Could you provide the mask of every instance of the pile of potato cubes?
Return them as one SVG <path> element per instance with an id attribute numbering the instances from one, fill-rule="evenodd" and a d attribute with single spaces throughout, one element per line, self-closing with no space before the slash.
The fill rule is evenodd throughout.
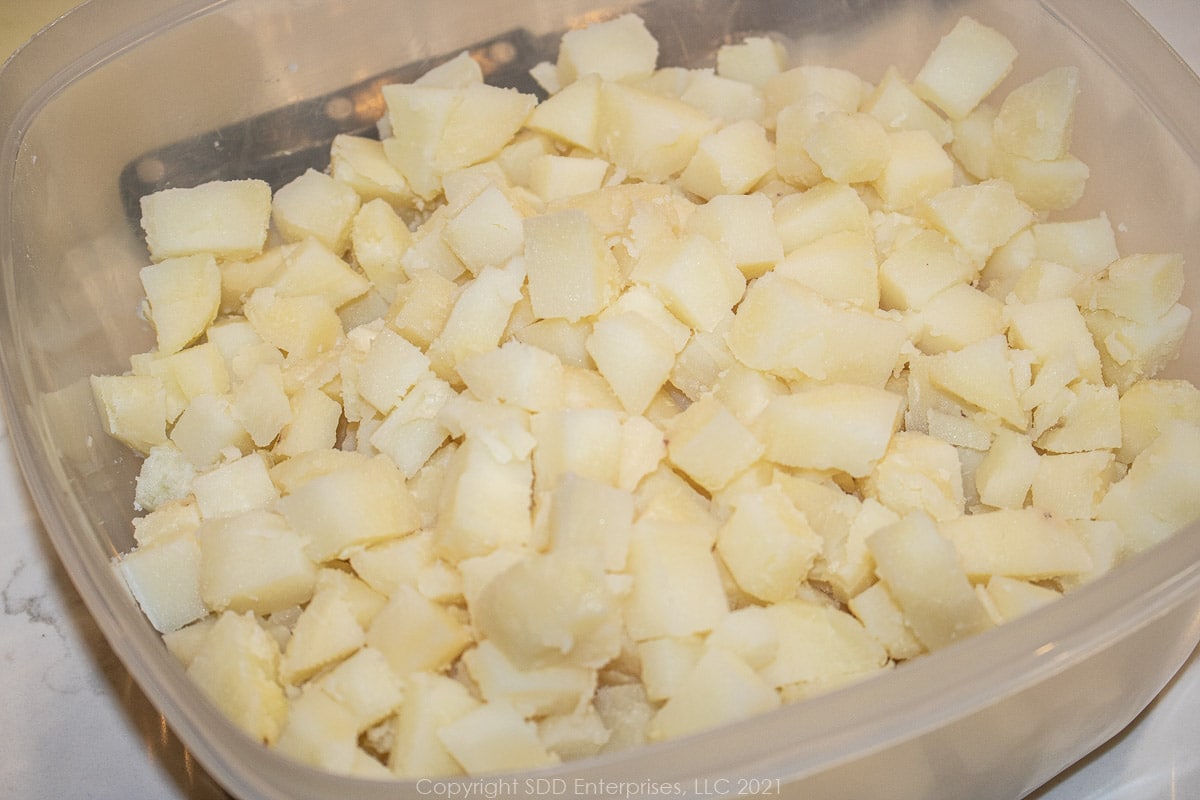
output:
<path id="1" fill-rule="evenodd" d="M 911 80 L 891 68 L 874 84 L 840 68 L 790 64 L 784 43 L 756 36 L 719 48 L 714 69 L 658 67 L 658 45 L 638 16 L 624 15 L 564 34 L 557 61 L 533 69 L 547 100 L 490 85 L 465 53 L 409 84 L 387 86 L 379 139 L 338 136 L 327 172 L 310 171 L 275 191 L 254 179 L 164 190 L 142 200 L 150 264 L 140 272 L 157 347 L 132 357 L 128 373 L 91 379 L 107 430 L 146 457 L 136 484 L 136 548 L 116 560 L 134 596 L 194 681 L 251 737 L 298 759 L 341 774 L 405 777 L 527 769 L 704 730 L 863 678 L 1020 615 L 1097 576 L 1200 516 L 1200 392 L 1188 382 L 1154 377 L 1176 355 L 1189 320 L 1178 253 L 1119 253 L 1108 217 L 1052 219 L 1080 198 L 1090 171 L 1070 150 L 1079 71 L 1062 66 L 992 99 L 1018 55 L 1004 35 L 968 17 L 951 28 Z"/>

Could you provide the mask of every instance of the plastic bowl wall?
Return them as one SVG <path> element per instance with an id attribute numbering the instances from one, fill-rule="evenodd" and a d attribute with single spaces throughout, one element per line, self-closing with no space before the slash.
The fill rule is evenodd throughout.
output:
<path id="1" fill-rule="evenodd" d="M 168 6 L 149 0 L 93 0 L 36 38 L 0 71 L 0 357 L 4 404 L 17 457 L 58 554 L 113 648 L 183 742 L 210 773 L 238 798 L 397 798 L 429 796 L 430 784 L 354 782 L 301 767 L 245 740 L 195 688 L 165 650 L 109 565 L 112 556 L 130 547 L 135 458 L 104 435 L 92 404 L 87 375 L 125 370 L 129 354 L 150 348 L 153 332 L 138 318 L 138 269 L 148 261 L 135 221 L 127 213 L 130 177 L 151 183 L 174 169 L 222 163 L 231 176 L 261 171 L 264 154 L 287 155 L 299 139 L 327 142 L 331 117 L 379 115 L 381 108 L 371 94 L 330 95 L 388 72 L 501 36 L 523 58 L 551 58 L 563 29 L 624 10 L 641 12 L 663 44 L 662 63 L 710 64 L 717 45 L 741 34 L 775 30 L 794 38 L 799 60 L 848 67 L 872 81 L 892 62 L 911 77 L 938 38 L 964 13 L 1008 34 L 1022 54 L 1003 91 L 1056 65 L 1075 64 L 1083 71 L 1074 150 L 1093 170 L 1086 197 L 1065 219 L 1109 213 L 1122 252 L 1178 250 L 1200 263 L 1200 83 L 1128 6 L 1084 0 L 848 0 L 681 0 L 596 6 L 586 0 L 398 2 L 289 0 L 193 0 Z M 513 777 L 515 793 L 610 794 L 624 781 L 627 795 L 730 793 L 764 779 L 796 798 L 1013 798 L 1023 796 L 1116 733 L 1148 704 L 1200 641 L 1200 533 L 1190 529 L 1046 609 L 870 680 L 761 717 L 694 737 Z M 292 109 L 286 141 L 269 141 L 275 127 L 247 136 L 240 122 L 277 109 Z M 1200 326 L 1195 326 L 1171 374 L 1200 382 Z M 1193 268 L 1184 303 L 1200 309 L 1200 277 Z M 492 52 L 503 62 L 515 53 L 507 44 Z M 180 164 L 142 156 L 152 152 L 180 158 Z"/>

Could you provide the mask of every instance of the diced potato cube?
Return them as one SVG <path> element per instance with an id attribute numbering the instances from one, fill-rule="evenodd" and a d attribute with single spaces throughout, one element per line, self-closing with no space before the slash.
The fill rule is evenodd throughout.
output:
<path id="1" fill-rule="evenodd" d="M 634 513 L 634 498 L 630 490 L 610 486 L 569 471 L 551 492 L 548 522 L 549 551 L 585 563 L 602 564 L 607 571 L 621 571 L 625 568 Z"/>
<path id="2" fill-rule="evenodd" d="M 1053 262 L 1035 259 L 1023 272 L 1013 286 L 1013 294 L 1018 301 L 1025 304 L 1065 297 L 1074 297 L 1081 289 L 1084 279 L 1075 269 Z"/>
<path id="3" fill-rule="evenodd" d="M 719 490 L 731 481 L 737 474 L 750 467 L 765 451 L 764 445 L 714 397 L 702 397 L 672 420 L 666 436 L 668 457 L 672 463 L 709 492 Z"/>
<path id="4" fill-rule="evenodd" d="M 867 310 L 878 309 L 880 296 L 879 273 L 874 244 L 870 238 L 858 232 L 842 231 L 830 234 L 792 250 L 774 266 L 774 273 L 787 277 L 815 291 L 832 302 L 840 302 Z"/>
<path id="5" fill-rule="evenodd" d="M 632 416 L 621 424 L 616 486 L 629 491 L 635 489 L 644 477 L 654 472 L 666 456 L 666 447 L 661 431 L 643 416 Z"/>
<path id="6" fill-rule="evenodd" d="M 1132 463 L 1136 456 L 1162 434 L 1163 430 L 1176 418 L 1200 425 L 1200 389 L 1187 381 L 1176 379 L 1149 379 L 1134 383 L 1120 396 L 1119 405 L 1122 440 L 1116 456 L 1124 463 Z"/>
<path id="7" fill-rule="evenodd" d="M 335 180 L 352 188 L 366 205 L 375 200 L 381 200 L 390 207 L 399 207 L 411 205 L 414 198 L 403 175 L 388 159 L 381 141 L 369 137 L 346 134 L 338 134 L 333 140 L 330 147 L 330 174 Z"/>
<path id="8" fill-rule="evenodd" d="M 974 277 L 975 271 L 971 264 L 960 258 L 951 244 L 940 232 L 923 230 L 898 243 L 883 259 L 879 266 L 880 303 L 882 307 L 896 309 L 921 309 L 934 297 L 954 284 L 968 282 Z"/>
<path id="9" fill-rule="evenodd" d="M 745 278 L 722 249 L 705 236 L 691 235 L 674 242 L 667 243 L 641 256 L 630 277 L 652 288 L 667 307 L 684 323 L 697 330 L 711 331 L 727 316 L 745 291 Z"/>
<path id="10" fill-rule="evenodd" d="M 528 542 L 531 534 L 530 495 L 533 476 L 530 461 L 516 459 L 500 460 L 485 444 L 469 438 L 452 456 L 443 480 L 442 496 L 439 502 L 439 518 L 436 529 L 439 552 L 451 561 L 484 554 L 502 546 L 518 546 Z"/>
<path id="11" fill-rule="evenodd" d="M 1004 326 L 1004 305 L 998 300 L 967 283 L 956 283 L 934 296 L 918 311 L 911 316 L 914 321 L 919 321 L 921 328 L 914 341 L 922 352 L 933 354 L 962 349 L 968 345 L 1002 334 Z"/>
<path id="12" fill-rule="evenodd" d="M 647 29 L 643 20 L 635 14 L 624 14 L 609 20 L 594 23 L 586 27 L 569 31 L 561 37 L 556 66 L 560 85 L 564 87 L 588 74 L 596 74 L 605 80 L 614 81 L 650 75 L 656 67 L 659 49 L 658 42 Z"/>
<path id="13" fill-rule="evenodd" d="M 860 106 L 865 88 L 863 80 L 856 74 L 848 70 L 830 66 L 805 64 L 793 67 L 771 77 L 764 83 L 763 88 L 767 101 L 767 114 L 769 119 L 786 107 L 804 102 L 815 95 L 822 95 L 836 108 L 848 113 L 857 111 Z"/>
<path id="14" fill-rule="evenodd" d="M 852 384 L 814 385 L 796 394 L 773 397 L 754 426 L 759 439 L 766 443 L 765 458 L 784 466 L 841 470 L 856 478 L 868 475 L 885 452 L 894 433 L 899 427 L 902 414 L 903 398 L 889 391 Z"/>
<path id="15" fill-rule="evenodd" d="M 743 194 L 751 190 L 775 165 L 775 152 L 760 123 L 747 119 L 734 122 L 700 139 L 695 152 L 679 177 L 682 188 L 706 200 L 725 194 Z"/>
<path id="16" fill-rule="evenodd" d="M 565 143 L 593 152 L 599 152 L 599 143 L 597 137 L 601 78 L 597 73 L 591 72 L 568 84 L 535 107 L 526 123 L 526 127 L 546 134 Z"/>
<path id="17" fill-rule="evenodd" d="M 714 128 L 715 123 L 707 114 L 680 100 L 662 96 L 627 84 L 606 81 L 600 87 L 600 114 L 598 122 L 599 152 L 636 179 L 647 181 L 663 181 L 679 175 L 692 159 L 702 138 Z"/>
<path id="18" fill-rule="evenodd" d="M 303 763 L 336 774 L 350 774 L 353 770 L 358 748 L 358 732 L 352 712 L 332 697 L 315 686 L 308 686 L 289 700 L 285 724 L 275 745 L 278 751 Z"/>
<path id="19" fill-rule="evenodd" d="M 216 617 L 210 615 L 176 630 L 163 633 L 163 641 L 168 650 L 186 669 L 203 646 L 208 634 L 216 622 Z"/>
<path id="20" fill-rule="evenodd" d="M 489 701 L 472 709 L 463 715 L 439 728 L 438 737 L 451 755 L 471 774 L 514 769 L 532 769 L 558 764 L 558 758 L 546 750 L 538 737 L 536 725 L 527 720 L 508 703 L 503 701 Z"/>
<path id="21" fill-rule="evenodd" d="M 414 673 L 442 671 L 452 663 L 472 641 L 471 631 L 458 617 L 445 607 L 425 597 L 415 587 L 404 585 L 397 587 L 384 607 L 375 615 L 366 631 L 365 643 L 382 652 L 394 672 L 402 678 L 410 676 Z"/>
<path id="22" fill-rule="evenodd" d="M 812 157 L 807 148 L 806 138 L 822 115 L 830 113 L 843 113 L 833 101 L 823 95 L 808 96 L 804 101 L 780 108 L 774 118 L 775 146 L 775 173 L 790 186 L 804 188 L 819 185 L 825 178 L 820 167 Z"/>
<path id="23" fill-rule="evenodd" d="M 650 724 L 648 739 L 658 740 L 678 737 L 765 712 L 778 707 L 781 698 L 758 673 L 735 654 L 721 648 L 707 648 L 675 693 L 655 715 Z"/>
<path id="24" fill-rule="evenodd" d="M 391 130 L 404 133 L 385 138 L 383 144 L 387 157 L 402 173 L 415 193 L 425 200 L 433 199 L 441 190 L 442 176 L 451 171 L 481 162 L 497 154 L 512 138 L 525 122 L 537 102 L 534 96 L 473 81 L 463 86 L 449 87 L 415 84 L 391 84 L 382 88 Z"/>
<path id="25" fill-rule="evenodd" d="M 337 402 L 318 389 L 301 389 L 290 397 L 291 414 L 290 420 L 281 430 L 276 444 L 272 449 L 273 454 L 289 457 L 312 451 L 331 449 L 336 444 L 337 428 L 342 416 L 342 408 Z"/>
<path id="26" fill-rule="evenodd" d="M 716 74 L 722 77 L 743 82 L 758 88 L 763 88 L 769 79 L 784 70 L 787 64 L 787 51 L 783 44 L 767 37 L 747 37 L 736 43 L 724 44 L 718 49 L 716 59 Z"/>
<path id="27" fill-rule="evenodd" d="M 355 549 L 373 542 L 409 533 L 419 525 L 420 519 L 412 496 L 394 465 L 384 457 L 374 457 L 310 479 L 279 500 L 277 506 L 291 526 L 307 538 L 306 553 L 318 563 L 337 558 L 343 558 Z"/>
<path id="28" fill-rule="evenodd" d="M 1116 315 L 1142 323 L 1152 323 L 1163 317 L 1181 298 L 1184 282 L 1183 256 L 1178 253 L 1128 255 L 1111 263 L 1092 289 L 1089 306 L 1109 311 Z"/>
<path id="29" fill-rule="evenodd" d="M 994 177 L 992 163 L 996 155 L 994 139 L 994 122 L 997 112 L 996 107 L 986 102 L 978 104 L 967 116 L 952 121 L 953 139 L 948 150 L 971 177 L 981 181 Z"/>
<path id="30" fill-rule="evenodd" d="M 1007 344 L 1004 336 L 998 334 L 970 344 L 958 350 L 946 352 L 929 357 L 929 377 L 935 384 L 965 401 L 996 416 L 1018 429 L 1025 429 L 1028 417 L 1020 404 L 1014 382 Z"/>
<path id="31" fill-rule="evenodd" d="M 965 573 L 972 578 L 999 575 L 1034 580 L 1087 571 L 1092 567 L 1090 555 L 1077 530 L 1064 520 L 1035 507 L 1017 509 L 1001 509 L 989 512 L 967 515 L 940 523 L 940 531 L 953 545 Z"/>
<path id="32" fill-rule="evenodd" d="M 786 196 L 778 201 L 775 208 L 775 223 L 785 253 L 828 234 L 844 231 L 858 232 L 867 235 L 872 233 L 870 211 L 858 193 L 851 186 L 827 180 L 803 192 Z"/>
<path id="33" fill-rule="evenodd" d="M 986 586 L 987 595 L 1003 621 L 1011 620 L 1061 597 L 1061 593 L 1047 587 L 1001 575 L 990 577 Z"/>
<path id="34" fill-rule="evenodd" d="M 389 768 L 398 776 L 418 777 L 461 775 L 464 768 L 447 751 L 437 735 L 439 729 L 479 705 L 465 685 L 452 678 L 431 672 L 419 672 L 405 677 L 405 697 L 396 717 L 392 748 L 389 754 Z"/>
<path id="35" fill-rule="evenodd" d="M 997 508 L 1019 508 L 1024 506 L 1040 463 L 1040 458 L 1028 435 L 1005 429 L 996 432 L 989 450 L 975 470 L 975 485 L 982 503 Z"/>
<path id="36" fill-rule="evenodd" d="M 640 666 L 639 677 L 649 699 L 653 701 L 667 700 L 678 691 L 683 681 L 692 670 L 706 649 L 705 640 L 698 636 L 656 638 L 637 643 L 637 655 Z"/>
<path id="37" fill-rule="evenodd" d="M 199 526 L 201 519 L 195 502 L 188 491 L 176 497 L 165 501 L 153 507 L 143 506 L 150 512 L 133 520 L 134 536 L 138 546 L 147 545 L 159 539 L 165 540 L 178 533 L 194 531 Z M 166 452 L 171 460 L 177 463 L 184 463 L 176 448 L 164 446 L 155 449 L 143 464 L 143 469 L 161 452 Z"/>
<path id="38" fill-rule="evenodd" d="M 914 92 L 935 105 L 953 119 L 961 119 L 998 86 L 1011 70 L 1018 51 L 1004 35 L 970 17 L 962 17 L 950 32 L 944 35 L 921 68 L 913 82 Z"/>
<path id="39" fill-rule="evenodd" d="M 203 518 L 210 519 L 235 516 L 250 511 L 269 508 L 278 498 L 278 492 L 269 475 L 266 462 L 258 452 L 254 452 L 225 463 L 196 476 L 192 485 L 197 505 Z"/>
<path id="40" fill-rule="evenodd" d="M 625 627 L 635 641 L 671 636 L 683 637 L 712 630 L 728 613 L 728 604 L 709 540 L 682 524 L 651 520 L 644 517 L 635 523 L 630 546 L 627 573 L 633 577 L 633 586 L 624 603 Z"/>
<path id="41" fill-rule="evenodd" d="M 1140 323 L 1103 311 L 1087 312 L 1085 316 L 1087 327 L 1099 348 L 1104 380 L 1122 391 L 1141 379 L 1154 377 L 1169 363 L 1177 357 L 1192 312 L 1188 307 L 1177 303 L 1161 317 L 1152 323 Z"/>
<path id="42" fill-rule="evenodd" d="M 314 238 L 338 256 L 349 248 L 351 226 L 362 201 L 352 187 L 323 172 L 309 168 L 304 173 L 276 191 L 272 205 L 272 222 L 286 241 L 301 241 L 308 238 Z"/>
<path id="43" fill-rule="evenodd" d="M 315 593 L 294 624 L 279 666 L 280 680 L 286 685 L 299 686 L 323 668 L 341 661 L 355 652 L 364 644 L 365 636 L 352 607 L 341 593 L 329 590 Z"/>
<path id="44" fill-rule="evenodd" d="M 554 553 L 525 557 L 499 574 L 484 586 L 474 608 L 474 623 L 481 636 L 489 639 L 519 668 L 528 669 L 565 664 L 598 669 L 619 653 L 621 644 L 621 618 L 619 602 L 610 589 L 599 566 Z"/>
<path id="45" fill-rule="evenodd" d="M 200 591 L 201 554 L 194 532 L 185 531 L 136 548 L 117 559 L 117 565 L 134 598 L 156 630 L 165 633 L 176 630 L 207 615 L 208 611 Z"/>
<path id="46" fill-rule="evenodd" d="M 101 376 L 93 375 L 89 380 L 96 404 L 107 433 L 140 452 L 148 454 L 154 447 L 167 442 L 166 423 L 166 394 L 162 383 L 159 379 L 149 376 L 126 375 L 122 376 L 110 375 Z"/>
<path id="47" fill-rule="evenodd" d="M 229 370 L 219 348 L 209 340 L 164 356 L 157 353 L 140 354 L 131 358 L 131 370 L 133 374 L 148 374 L 158 378 L 162 382 L 167 395 L 167 418 L 173 422 L 192 399 L 201 394 L 223 394 L 230 390 L 231 380 Z M 143 370 L 142 355 L 146 356 Z"/>
<path id="48" fill-rule="evenodd" d="M 1127 554 L 1144 550 L 1200 517 L 1200 497 L 1193 487 L 1197 456 L 1200 452 L 1200 426 L 1178 419 L 1167 424 L 1161 434 L 1136 457 L 1125 476 L 1111 486 L 1097 508 L 1096 520 L 1112 520 L 1120 526 L 1125 538 L 1123 552 Z"/>
<path id="49" fill-rule="evenodd" d="M 756 669 L 764 667 L 774 659 L 778 651 L 778 631 L 770 615 L 763 606 L 749 605 L 731 611 L 704 640 L 705 648 L 721 648 L 733 652 L 748 664 Z"/>
<path id="50" fill-rule="evenodd" d="M 891 141 L 884 127 L 876 118 L 861 112 L 832 112 L 819 118 L 803 139 L 805 149 L 827 179 L 842 183 L 858 183 L 874 181 L 880 177 L 889 161 Z"/>
<path id="51" fill-rule="evenodd" d="M 280 297 L 294 297 L 310 295 L 323 296 L 333 308 L 338 308 L 366 293 L 370 287 L 370 282 L 365 276 L 356 271 L 333 250 L 316 238 L 309 237 L 285 252 L 283 268 L 273 278 L 270 284 Z"/>
<path id="52" fill-rule="evenodd" d="M 334 308 L 324 296 L 315 295 L 285 296 L 269 286 L 254 291 L 244 304 L 244 312 L 256 332 L 264 341 L 297 358 L 306 359 L 332 350 L 344 333 L 341 321 Z"/>
<path id="53" fill-rule="evenodd" d="M 448 221 L 441 236 L 472 274 L 478 274 L 485 266 L 499 266 L 521 251 L 524 243 L 522 214 L 516 209 L 500 188 L 491 184 Z"/>
<path id="54" fill-rule="evenodd" d="M 521 669 L 510 660 L 494 642 L 486 639 L 463 653 L 462 662 L 471 678 L 478 686 L 484 700 L 490 702 L 506 702 L 525 717 L 541 717 L 556 713 L 567 714 L 588 703 L 596 689 L 596 671 L 590 668 L 568 665 L 555 665 L 531 669 Z"/>
<path id="55" fill-rule="evenodd" d="M 461 88 L 461 101 L 450 112 L 435 148 L 435 163 L 442 174 L 482 162 L 496 155 L 521 128 L 538 102 L 536 96 L 479 82 L 473 82 Z"/>
<path id="56" fill-rule="evenodd" d="M 457 384 L 456 364 L 472 355 L 498 347 L 516 305 L 522 296 L 521 287 L 526 278 L 524 265 L 520 259 L 512 259 L 502 268 L 487 266 L 458 293 L 442 328 L 426 352 L 434 372 L 444 379 Z"/>
<path id="57" fill-rule="evenodd" d="M 668 336 L 655 324 L 638 312 L 607 314 L 595 322 L 586 341 L 586 348 L 600 374 L 604 376 L 625 409 L 632 414 L 642 414 L 668 378 L 675 361 L 675 350 Z"/>
<path id="58" fill-rule="evenodd" d="M 1037 161 L 1002 151 L 994 154 L 992 161 L 992 174 L 1010 184 L 1019 200 L 1037 211 L 1053 211 L 1067 209 L 1075 205 L 1082 197 L 1091 171 L 1085 163 L 1070 154 L 1051 161 Z"/>
<path id="59" fill-rule="evenodd" d="M 1063 519 L 1072 520 L 1088 520 L 1095 516 L 1097 505 L 1111 482 L 1114 457 L 1109 450 L 1091 450 L 1082 452 L 1052 453 L 1042 454 L 1031 488 L 1031 497 L 1033 505 Z"/>
<path id="60" fill-rule="evenodd" d="M 777 629 L 779 642 L 776 657 L 758 672 L 770 686 L 802 694 L 811 693 L 876 672 L 888 664 L 888 656 L 882 645 L 874 639 L 852 615 L 833 607 L 798 599 L 776 603 L 766 609 Z"/>
<path id="61" fill-rule="evenodd" d="M 1013 346 L 1031 351 L 1043 366 L 1059 356 L 1073 361 L 1081 377 L 1094 384 L 1101 383 L 1101 358 L 1087 324 L 1074 302 L 1067 297 L 1028 304 L 1010 303 L 1005 307 L 1009 323 L 1008 336 Z"/>
<path id="62" fill-rule="evenodd" d="M 371 342 L 364 361 L 359 368 L 357 387 L 359 394 L 380 412 L 386 414 L 396 407 L 413 387 L 429 373 L 430 361 L 418 348 L 390 329 L 384 328 L 375 335 Z"/>
<path id="63" fill-rule="evenodd" d="M 902 322 L 856 309 L 835 306 L 801 284 L 772 271 L 751 282 L 734 316 L 728 339 L 731 352 L 746 366 L 793 380 L 804 376 L 820 381 L 858 383 L 869 386 L 883 386 L 897 366 L 901 350 L 909 337 Z"/>
<path id="64" fill-rule="evenodd" d="M 479 398 L 488 401 L 508 403 L 530 411 L 552 410 L 561 406 L 563 387 L 563 363 L 546 351 L 534 346 L 511 340 L 497 349 L 472 356 L 459 364 L 459 372 L 470 391 Z"/>
<path id="65" fill-rule="evenodd" d="M 200 549 L 200 591 L 206 605 L 216 613 L 228 609 L 239 613 L 251 611 L 263 617 L 290 607 L 306 603 L 312 597 L 316 576 L 316 567 L 304 552 L 302 539 L 279 515 L 269 511 L 253 510 L 239 515 L 205 521 L 196 532 L 196 540 Z"/>
<path id="66" fill-rule="evenodd" d="M 924 130 L 902 130 L 888 133 L 888 159 L 881 172 L 872 184 L 887 208 L 895 210 L 907 209 L 953 185 L 953 163 L 943 148 L 933 136 Z"/>
<path id="67" fill-rule="evenodd" d="M 1040 450 L 1052 453 L 1069 453 L 1089 450 L 1114 449 L 1120 446 L 1122 440 L 1119 396 L 1116 387 L 1081 382 L 1069 387 L 1070 399 L 1057 423 L 1048 429 L 1037 438 L 1036 443 Z"/>
<path id="68" fill-rule="evenodd" d="M 350 571 L 339 565 L 318 568 L 314 590 L 314 593 L 327 592 L 337 595 L 347 604 L 360 627 L 366 629 L 377 614 L 387 604 L 387 597 L 373 588 Z"/>
<path id="69" fill-rule="evenodd" d="M 611 165 L 603 159 L 544 154 L 536 157 L 529 164 L 528 187 L 546 202 L 599 190 L 608 176 Z"/>
<path id="70" fill-rule="evenodd" d="M 1017 197 L 1011 185 L 1004 181 L 989 180 L 981 183 L 958 186 L 944 190 L 924 201 L 919 207 L 919 213 L 933 225 L 950 236 L 978 264 L 982 265 L 997 247 L 1003 244 L 1033 221 L 1033 214 Z"/>
<path id="71" fill-rule="evenodd" d="M 415 80 L 415 84 L 425 86 L 435 86 L 447 88 L 460 88 L 483 81 L 482 68 L 469 52 L 463 51 L 452 58 L 428 70 Z"/>
<path id="72" fill-rule="evenodd" d="M 619 266 L 585 211 L 568 209 L 526 219 L 524 224 L 526 269 L 529 282 L 529 295 L 535 315 L 542 318 L 560 317 L 572 321 L 598 313 L 615 297 L 619 278 Z"/>
<path id="73" fill-rule="evenodd" d="M 746 121 L 762 122 L 765 109 L 765 99 L 760 89 L 746 82 L 730 79 L 706 70 L 694 71 L 686 89 L 680 95 L 680 99 L 727 123 Z"/>
<path id="74" fill-rule="evenodd" d="M 1112 225 L 1105 214 L 1085 219 L 1034 223 L 1032 227 L 1036 257 L 1045 260 L 1071 267 L 1085 276 L 1097 275 L 1118 258 L 1119 254 Z"/>
<path id="75" fill-rule="evenodd" d="M 904 613 L 907 623 L 924 646 L 933 650 L 992 627 L 992 622 L 968 580 L 954 544 L 941 534 L 931 518 L 921 512 L 915 512 L 872 535 L 866 542 L 875 560 L 878 575 Z"/>
<path id="76" fill-rule="evenodd" d="M 716 550 L 740 587 L 751 595 L 764 602 L 777 602 L 795 597 L 801 582 L 805 580 L 822 547 L 821 539 L 809 525 L 807 519 L 790 501 L 778 486 L 769 485 L 760 490 L 741 494 L 734 499 L 732 513 L 718 532 Z"/>
<path id="77" fill-rule="evenodd" d="M 925 648 L 915 636 L 905 620 L 903 612 L 892 597 L 885 583 L 878 581 L 848 600 L 848 608 L 864 626 L 887 650 L 889 657 L 898 661 L 913 658 L 925 652 Z"/>
<path id="78" fill-rule="evenodd" d="M 206 394 L 196 397 L 183 412 L 171 430 L 170 439 L 196 468 L 205 469 L 221 461 L 228 453 L 235 452 L 246 453 L 252 449 L 252 443 L 247 432 L 238 420 L 229 399 L 225 396 Z"/>
<path id="79" fill-rule="evenodd" d="M 566 408 L 557 411 L 534 414 L 531 420 L 531 429 L 538 443 L 532 455 L 538 490 L 553 488 L 567 471 L 615 486 L 620 465 L 620 444 L 622 440 L 622 424 L 617 412 L 603 408 Z"/>
<path id="80" fill-rule="evenodd" d="M 389 301 L 395 298 L 398 286 L 405 278 L 402 262 L 403 255 L 412 242 L 412 234 L 392 206 L 382 199 L 377 198 L 364 203 L 355 217 L 351 229 L 351 246 L 354 259 L 372 283 L 373 288 L 382 293 Z"/>
<path id="81" fill-rule="evenodd" d="M 292 406 L 284 387 L 281 369 L 274 364 L 260 364 L 236 387 L 232 404 L 236 415 L 256 446 L 267 447 L 274 441 L 281 431 L 292 420 Z"/>
<path id="82" fill-rule="evenodd" d="M 1001 104 L 994 122 L 994 140 L 997 147 L 1009 153 L 1035 161 L 1054 161 L 1067 155 L 1070 147 L 1076 97 L 1079 91 L 1079 68 L 1072 65 L 1053 69 L 1011 91 Z"/>
<path id="83" fill-rule="evenodd" d="M 288 705 L 284 691 L 278 680 L 279 647 L 275 640 L 258 622 L 252 613 L 238 614 L 228 610 L 218 617 L 187 669 L 187 674 L 216 704 L 227 717 L 254 739 L 270 745 L 277 740 L 287 717 Z"/>
<path id="84" fill-rule="evenodd" d="M 214 181 L 188 188 L 169 188 L 141 198 L 141 222 L 152 259 L 156 261 L 204 253 L 223 258 L 250 258 L 260 253 L 266 241 L 271 215 L 271 188 L 264 180 L 239 180 L 235 181 Z"/>
<path id="85" fill-rule="evenodd" d="M 961 464 L 958 450 L 954 446 L 917 431 L 898 431 L 892 438 L 884 455 L 864 482 L 863 491 L 865 496 L 874 498 L 900 516 L 919 510 L 924 512 L 936 520 L 945 520 L 964 514 L 965 506 Z"/>
<path id="86" fill-rule="evenodd" d="M 385 318 L 388 325 L 418 347 L 426 348 L 441 331 L 450 315 L 458 289 L 455 283 L 433 270 L 421 270 L 412 275 L 409 280 L 398 287 L 396 297 Z"/>
<path id="87" fill-rule="evenodd" d="M 200 337 L 217 315 L 221 300 L 221 273 L 212 254 L 199 254 L 165 259 L 141 269 L 139 275 L 149 306 L 149 313 L 155 328 L 159 353 L 169 355 L 183 349 Z"/>
<path id="88" fill-rule="evenodd" d="M 748 279 L 759 276 L 783 258 L 782 243 L 774 221 L 774 210 L 769 198 L 759 192 L 747 195 L 717 195 L 696 209 L 689 217 L 686 224 L 688 233 L 703 235 L 720 246 Z"/>
<path id="89" fill-rule="evenodd" d="M 873 116 L 889 129 L 904 131 L 925 130 L 939 146 L 949 144 L 955 137 L 950 123 L 928 105 L 916 94 L 894 66 L 890 66 L 874 89 L 863 101 L 861 110 Z"/>

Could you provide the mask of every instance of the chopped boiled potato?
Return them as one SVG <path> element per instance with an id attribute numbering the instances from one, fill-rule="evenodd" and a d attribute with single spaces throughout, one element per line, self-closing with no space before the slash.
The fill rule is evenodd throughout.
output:
<path id="1" fill-rule="evenodd" d="M 1034 611 L 1200 518 L 1200 388 L 1158 373 L 1178 354 L 1188 323 L 1184 256 L 1167 251 L 1124 252 L 1107 214 L 1071 217 L 1091 174 L 1072 149 L 1082 73 L 1058 66 L 1004 91 L 1018 53 L 1002 32 L 963 16 L 912 75 L 890 65 L 872 83 L 847 68 L 801 63 L 775 34 L 720 40 L 708 65 L 659 65 L 659 41 L 638 15 L 582 20 L 561 38 L 557 57 L 530 70 L 545 99 L 485 83 L 492 61 L 461 51 L 410 82 L 381 86 L 378 136 L 337 135 L 327 162 L 271 189 L 261 181 L 226 181 L 150 194 L 141 203 L 150 264 L 140 271 L 155 347 L 130 356 L 127 372 L 90 377 L 103 428 L 144 457 L 134 485 L 134 547 L 113 564 L 171 653 L 239 728 L 281 753 L 326 771 L 374 779 L 477 775 L 541 767 L 707 730 L 859 680 Z"/>
<path id="2" fill-rule="evenodd" d="M 261 253 L 266 242 L 271 218 L 272 189 L 264 180 L 241 180 L 237 181 L 212 181 L 195 187 L 166 189 L 144 197 L 141 201 L 141 223 L 152 259 L 157 260 L 200 254 L 208 254 L 222 258 L 249 258 Z"/>
<path id="3" fill-rule="evenodd" d="M 1018 54 L 1016 49 L 1004 35 L 970 17 L 963 17 L 939 42 L 914 79 L 913 87 L 916 94 L 934 104 L 954 120 L 961 119 L 969 113 L 1008 75 Z"/>

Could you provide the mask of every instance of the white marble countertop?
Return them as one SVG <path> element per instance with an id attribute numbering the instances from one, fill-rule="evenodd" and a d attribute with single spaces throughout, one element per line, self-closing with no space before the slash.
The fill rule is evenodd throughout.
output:
<path id="1" fill-rule="evenodd" d="M 19 479 L 6 432 L 0 429 L 0 596 L 0 662 L 3 666 L 0 694 L 0 797 L 16 800 L 58 798 L 196 800 L 227 797 L 188 756 L 111 652 L 62 570 Z M 1153 705 L 1119 736 L 1034 795 L 1037 800 L 1143 800 L 1200 797 L 1200 655 L 1199 651 Z M 1134 4 L 1191 66 L 1200 72 L 1200 2 L 1196 0 L 1132 0 Z"/>

